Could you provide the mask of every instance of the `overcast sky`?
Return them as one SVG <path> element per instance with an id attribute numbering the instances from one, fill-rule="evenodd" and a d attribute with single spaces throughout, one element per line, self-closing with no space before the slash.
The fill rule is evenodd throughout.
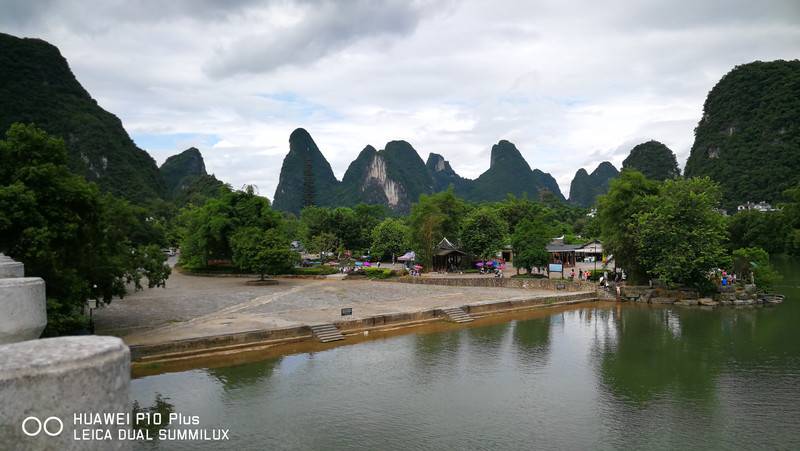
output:
<path id="1" fill-rule="evenodd" d="M 59 47 L 78 79 L 102 107 L 118 116 L 133 139 L 160 163 L 170 155 L 194 145 L 203 152 L 208 170 L 231 185 L 256 184 L 262 194 L 272 199 L 292 129 L 307 128 L 340 179 L 349 164 L 367 143 L 381 149 L 390 139 L 408 140 L 425 160 L 430 151 L 444 155 L 460 175 L 473 178 L 488 168 L 490 147 L 502 138 L 515 143 L 532 167 L 552 173 L 566 195 L 574 172 L 582 166 L 591 172 L 603 159 L 619 165 L 633 145 L 653 138 L 663 142 L 676 152 L 680 166 L 684 165 L 707 91 L 733 66 L 757 60 L 800 58 L 800 0 L 654 1 L 366 1 L 147 1 L 143 0 L 71 1 L 0 0 L 0 30 L 19 36 L 42 38 Z"/>

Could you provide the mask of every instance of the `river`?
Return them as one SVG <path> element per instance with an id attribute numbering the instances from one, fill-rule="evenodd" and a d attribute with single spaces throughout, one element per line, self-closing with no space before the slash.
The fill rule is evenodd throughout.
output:
<path id="1" fill-rule="evenodd" d="M 800 265 L 781 264 L 784 280 L 774 289 L 788 296 L 783 305 L 757 308 L 654 307 L 616 304 L 588 305 L 538 318 L 434 333 L 401 335 L 313 353 L 290 355 L 240 365 L 163 374 L 132 380 L 132 398 L 143 408 L 198 416 L 202 427 L 229 429 L 229 442 L 137 442 L 136 449 L 325 449 L 403 450 L 438 449 L 800 449 L 800 276 Z"/>

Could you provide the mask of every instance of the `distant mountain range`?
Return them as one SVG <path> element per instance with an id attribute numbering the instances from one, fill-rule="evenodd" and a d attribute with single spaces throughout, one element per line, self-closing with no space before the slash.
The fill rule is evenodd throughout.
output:
<path id="1" fill-rule="evenodd" d="M 470 201 L 494 201 L 504 199 L 508 193 L 536 198 L 544 191 L 550 192 L 561 200 L 565 200 L 554 178 L 548 174 L 536 169 L 532 170 L 513 143 L 503 140 L 492 147 L 490 168 L 474 180 L 460 177 L 440 154 L 429 154 L 426 164 L 409 142 L 400 140 L 388 142 L 382 150 L 376 150 L 373 146 L 367 145 L 349 166 L 341 182 L 336 179 L 330 165 L 308 132 L 300 127 L 290 135 L 290 149 L 282 165 L 279 182 L 274 199 L 275 209 L 297 213 L 306 205 L 331 206 L 346 206 L 360 203 L 383 204 L 397 212 L 408 212 L 412 203 L 422 194 L 429 194 L 448 189 L 451 185 L 457 194 Z"/>
<path id="2" fill-rule="evenodd" d="M 42 40 L 16 37 L 0 33 L 0 133 L 16 122 L 34 123 L 51 134 L 63 138 L 69 151 L 70 169 L 99 184 L 102 189 L 140 204 L 159 197 L 181 204 L 215 195 L 223 183 L 207 173 L 201 153 L 194 147 L 170 158 L 159 168 L 148 153 L 135 145 L 117 117 L 101 108 L 77 80 L 57 48 Z M 800 60 L 789 61 L 755 62 L 738 66 L 725 75 L 708 94 L 685 170 L 685 176 L 709 176 L 723 187 L 725 209 L 747 201 L 780 201 L 783 190 L 800 183 Z M 275 209 L 298 213 L 304 205 L 347 206 L 361 202 L 383 204 L 398 212 L 406 212 L 421 194 L 440 192 L 451 186 L 457 194 L 470 201 L 502 201 L 508 194 L 537 198 L 546 192 L 565 200 L 552 175 L 530 167 L 514 144 L 503 139 L 492 147 L 489 168 L 476 179 L 461 178 L 441 155 L 431 153 L 424 162 L 410 143 L 401 140 L 388 142 L 381 151 L 367 145 L 349 166 L 340 182 L 307 130 L 298 129 L 291 133 L 289 151 L 283 162 L 274 199 Z M 681 175 L 673 152 L 659 141 L 650 141 L 634 146 L 621 168 L 637 169 L 649 177 L 662 180 Z M 597 196 L 606 192 L 618 169 L 604 161 L 592 173 L 579 169 L 570 186 L 570 202 L 585 207 L 592 206 Z"/>

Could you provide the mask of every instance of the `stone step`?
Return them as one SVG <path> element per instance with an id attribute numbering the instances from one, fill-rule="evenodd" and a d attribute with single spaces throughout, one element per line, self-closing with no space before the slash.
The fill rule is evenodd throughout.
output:
<path id="1" fill-rule="evenodd" d="M 461 308 L 446 308 L 441 310 L 447 316 L 449 320 L 454 322 L 461 323 L 472 322 L 473 318 Z"/>
<path id="2" fill-rule="evenodd" d="M 317 333 L 326 332 L 338 332 L 338 329 L 332 326 L 327 326 L 325 327 L 313 327 L 311 328 L 313 332 Z"/>
<path id="3" fill-rule="evenodd" d="M 332 324 L 318 324 L 310 327 L 314 336 L 321 342 L 324 343 L 341 340 L 345 338 L 337 328 Z"/>

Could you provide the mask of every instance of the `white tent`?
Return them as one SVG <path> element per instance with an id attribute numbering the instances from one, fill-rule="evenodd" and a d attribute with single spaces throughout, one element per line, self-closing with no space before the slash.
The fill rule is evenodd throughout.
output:
<path id="1" fill-rule="evenodd" d="M 415 252 L 411 251 L 397 258 L 398 261 L 415 261 L 416 257 Z"/>

